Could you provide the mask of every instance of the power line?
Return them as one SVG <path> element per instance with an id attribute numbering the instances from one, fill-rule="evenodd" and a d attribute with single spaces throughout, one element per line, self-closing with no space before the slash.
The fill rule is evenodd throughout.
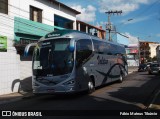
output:
<path id="1" fill-rule="evenodd" d="M 147 34 L 148 35 L 147 33 L 143 32 L 136 31 L 132 29 L 133 33 L 139 34 L 145 36 L 145 38 Z M 129 28 L 124 28 L 127 29 Z M 118 29 L 118 31 L 119 31 L 119 30 Z"/>
<path id="2" fill-rule="evenodd" d="M 160 0 L 157 0 L 154 2 L 149 6 L 138 14 L 134 16 L 127 20 L 125 21 L 128 22 L 134 20 L 135 18 L 143 14 L 144 13 L 145 13 L 152 8 L 153 8 L 154 4 L 155 6 L 157 2 L 158 3 Z M 121 24 L 117 24 L 116 26 L 120 26 L 125 24 L 123 23 L 119 23 Z"/>
<path id="3" fill-rule="evenodd" d="M 148 7 L 141 12 L 137 15 L 132 18 L 133 19 L 143 14 L 144 13 L 145 13 L 152 8 L 154 8 L 152 7 L 156 5 L 156 2 L 157 4 L 160 0 L 157 0 Z"/>
<path id="4" fill-rule="evenodd" d="M 157 4 L 160 0 L 157 0 L 148 7 L 141 12 L 135 16 L 127 20 L 126 22 L 132 21 L 133 20 L 137 17 L 143 14 L 144 12 L 145 14 L 147 10 L 148 11 L 156 5 L 157 5 Z M 137 32 L 139 34 L 144 35 L 146 33 L 142 33 L 141 31 L 141 33 L 136 31 L 135 34 Z M 125 23 L 121 23 L 117 25 L 115 26 L 118 26 L 125 25 L 123 24 Z M 147 33 L 146 35 L 148 35 Z"/>

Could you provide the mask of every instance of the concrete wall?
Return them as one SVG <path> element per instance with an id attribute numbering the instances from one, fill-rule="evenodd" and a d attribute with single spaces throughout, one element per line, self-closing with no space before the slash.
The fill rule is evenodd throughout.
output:
<path id="1" fill-rule="evenodd" d="M 18 92 L 20 81 L 20 56 L 15 53 L 11 52 L 0 52 L 0 95 L 16 92 Z"/>
<path id="2" fill-rule="evenodd" d="M 32 61 L 20 61 L 20 74 L 21 86 L 20 90 L 23 91 L 27 92 L 32 91 Z"/>
<path id="3" fill-rule="evenodd" d="M 14 18 L 9 16 L 5 14 L 0 13 L 0 36 L 7 36 L 7 48 L 8 52 L 16 52 L 14 47 L 13 46 L 14 32 Z"/>
<path id="4" fill-rule="evenodd" d="M 39 8 L 43 10 L 42 15 L 42 23 L 49 25 L 54 26 L 54 14 L 64 17 L 73 21 L 74 21 L 74 29 L 76 29 L 76 14 L 64 8 L 59 7 L 45 0 L 8 0 L 9 5 L 8 6 L 8 15 L 0 13 L 0 35 L 2 36 L 6 36 L 7 38 L 7 52 L 0 52 L 0 95 L 7 94 L 15 92 L 17 92 L 20 90 L 26 91 L 30 91 L 32 90 L 31 85 L 31 78 L 32 74 L 31 61 L 20 61 L 20 56 L 16 54 L 18 53 L 17 52 L 14 46 L 13 48 L 14 32 L 14 20 L 15 16 L 26 19 L 30 20 L 30 5 Z"/>
<path id="5" fill-rule="evenodd" d="M 18 92 L 19 88 L 20 80 L 20 57 L 21 56 L 17 55 L 15 47 L 13 47 L 14 33 L 14 18 L 5 14 L 1 14 L 0 12 L 0 36 L 6 36 L 7 38 L 7 52 L 0 52 L 0 95 L 12 93 L 14 92 Z"/>
<path id="6" fill-rule="evenodd" d="M 139 60 L 127 60 L 128 66 L 139 66 Z"/>
<path id="7" fill-rule="evenodd" d="M 30 19 L 30 5 L 38 8 L 42 9 L 42 23 L 49 25 L 54 26 L 54 14 L 58 15 L 60 16 L 71 20 L 74 21 L 74 29 L 76 29 L 76 23 L 75 25 L 76 19 L 76 14 L 75 14 L 72 12 L 66 9 L 60 7 L 46 0 L 9 0 L 9 14 L 7 15 L 14 17 L 12 16 L 22 17 L 20 18 Z"/>

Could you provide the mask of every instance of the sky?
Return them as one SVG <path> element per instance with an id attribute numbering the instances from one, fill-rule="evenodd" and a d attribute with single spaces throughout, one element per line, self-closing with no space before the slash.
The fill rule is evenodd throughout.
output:
<path id="1" fill-rule="evenodd" d="M 104 30 L 106 28 L 106 24 L 108 20 L 108 16 L 105 12 L 112 10 L 112 11 L 117 10 L 122 10 L 122 14 L 120 15 L 111 15 L 110 20 L 111 18 L 111 22 L 116 28 L 117 32 L 118 32 L 130 38 L 126 38 L 120 35 L 117 35 L 117 41 L 122 44 L 128 45 L 129 44 L 134 44 L 138 42 L 138 40 L 142 41 L 146 41 L 159 42 L 160 44 L 160 0 L 56 0 L 76 10 L 81 12 L 81 14 L 77 15 L 77 19 L 90 24 L 97 26 L 103 26 Z"/>

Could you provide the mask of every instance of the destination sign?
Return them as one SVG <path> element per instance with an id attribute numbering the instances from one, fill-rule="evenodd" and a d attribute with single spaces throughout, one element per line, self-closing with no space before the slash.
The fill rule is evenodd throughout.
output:
<path id="1" fill-rule="evenodd" d="M 60 34 L 48 34 L 48 37 L 56 37 L 60 36 Z"/>

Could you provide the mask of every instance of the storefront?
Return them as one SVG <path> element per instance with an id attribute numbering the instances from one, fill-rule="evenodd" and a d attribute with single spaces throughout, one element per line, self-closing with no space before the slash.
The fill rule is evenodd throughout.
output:
<path id="1" fill-rule="evenodd" d="M 56 30 L 54 29 L 58 30 L 63 29 L 63 28 L 55 26 L 52 26 L 29 20 L 23 19 L 24 18 L 15 17 L 14 20 L 14 36 L 15 42 L 14 46 L 16 47 L 17 53 L 21 55 L 22 57 L 23 55 L 24 49 L 26 45 L 30 43 L 34 43 L 36 42 L 42 37 L 46 34 L 50 32 Z"/>

